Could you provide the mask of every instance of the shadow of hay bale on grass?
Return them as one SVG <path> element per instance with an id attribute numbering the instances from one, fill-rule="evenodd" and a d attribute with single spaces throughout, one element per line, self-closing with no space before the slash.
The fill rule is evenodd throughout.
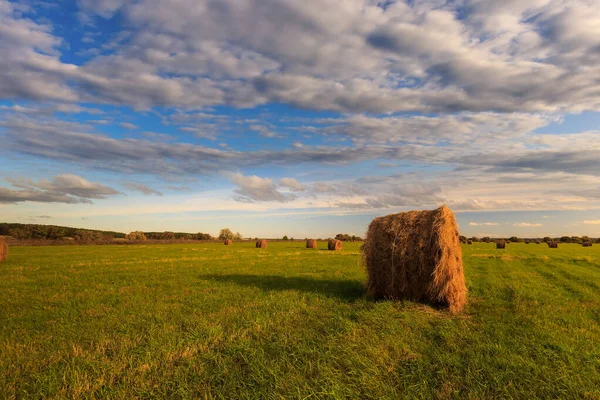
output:
<path id="1" fill-rule="evenodd" d="M 198 278 L 202 279 L 225 283 L 232 283 L 242 286 L 256 287 L 264 291 L 296 291 L 312 293 L 338 298 L 345 301 L 354 301 L 360 298 L 364 297 L 364 286 L 360 281 L 350 280 L 315 279 L 302 277 L 288 277 L 273 275 L 252 275 L 246 274 L 220 275 L 213 274 L 209 275 L 202 275 Z"/>

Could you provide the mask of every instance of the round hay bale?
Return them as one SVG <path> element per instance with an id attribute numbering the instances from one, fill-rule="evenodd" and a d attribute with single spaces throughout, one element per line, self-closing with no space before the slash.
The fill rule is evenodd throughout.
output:
<path id="1" fill-rule="evenodd" d="M 541 245 L 541 241 L 539 240 L 535 240 L 535 242 L 534 243 L 539 245 L 540 243 Z"/>
<path id="2" fill-rule="evenodd" d="M 256 243 L 256 248 L 267 248 L 268 244 L 268 241 L 265 239 L 258 239 Z"/>
<path id="3" fill-rule="evenodd" d="M 328 242 L 328 250 L 336 251 L 340 251 L 342 248 L 342 242 L 339 240 L 333 239 L 329 239 Z"/>
<path id="4" fill-rule="evenodd" d="M 467 290 L 464 277 L 462 255 L 457 225 L 452 211 L 446 205 L 435 210 L 412 211 L 375 218 L 370 224 L 361 251 L 368 275 L 367 292 L 376 298 L 405 299 L 429 302 L 448 307 L 450 312 L 456 313 L 462 310 L 466 301 Z"/>
<path id="5" fill-rule="evenodd" d="M 592 245 L 592 242 L 588 241 L 587 242 L 583 242 L 582 245 L 584 247 L 592 247 L 593 243 Z"/>
<path id="6" fill-rule="evenodd" d="M 224 241 L 224 245 L 232 245 L 233 241 L 229 239 L 228 239 Z"/>
<path id="7" fill-rule="evenodd" d="M 496 242 L 496 248 L 499 249 L 505 249 L 506 245 L 506 242 L 502 240 L 500 240 Z"/>
<path id="8" fill-rule="evenodd" d="M 306 242 L 306 248 L 312 249 L 316 249 L 317 247 L 317 241 L 314 239 L 307 239 Z"/>
<path id="9" fill-rule="evenodd" d="M 556 241 L 548 241 L 547 244 L 549 248 L 558 248 L 558 242 Z"/>
<path id="10" fill-rule="evenodd" d="M 470 240 L 467 240 L 467 244 L 470 245 L 472 245 L 472 240 L 468 239 Z"/>
<path id="11" fill-rule="evenodd" d="M 8 246 L 4 238 L 0 237 L 0 262 L 1 262 L 5 261 L 8 253 Z"/>

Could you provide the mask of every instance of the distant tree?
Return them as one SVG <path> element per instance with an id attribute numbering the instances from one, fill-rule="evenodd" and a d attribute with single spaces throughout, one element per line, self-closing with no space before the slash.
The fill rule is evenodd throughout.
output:
<path id="1" fill-rule="evenodd" d="M 490 241 L 490 237 L 483 237 L 482 240 L 482 242 L 489 243 Z"/>
<path id="2" fill-rule="evenodd" d="M 195 239 L 198 240 L 211 240 L 212 238 L 212 236 L 210 234 L 206 233 L 198 233 L 195 235 Z"/>
<path id="3" fill-rule="evenodd" d="M 589 236 L 585 235 L 581 237 L 581 242 L 590 242 L 591 240 Z"/>
<path id="4" fill-rule="evenodd" d="M 460 234 L 459 239 L 460 243 L 467 243 L 467 238 L 465 236 L 461 235 Z"/>
<path id="5" fill-rule="evenodd" d="M 577 243 L 581 244 L 583 242 L 581 238 L 577 236 L 573 236 L 571 237 L 572 243 Z"/>
<path id="6" fill-rule="evenodd" d="M 218 238 L 220 240 L 233 240 L 234 238 L 234 233 L 228 228 L 223 228 L 225 229 L 221 229 Z"/>
<path id="7" fill-rule="evenodd" d="M 290 241 L 294 241 L 294 238 L 292 237 L 291 236 Z"/>
<path id="8" fill-rule="evenodd" d="M 94 231 L 88 230 L 78 230 L 73 233 L 73 238 L 77 241 L 88 243 L 102 240 L 103 236 L 101 232 Z"/>
<path id="9" fill-rule="evenodd" d="M 550 241 L 552 241 L 552 240 L 551 238 L 546 236 L 546 237 L 543 238 L 543 242 L 547 242 L 546 243 Z"/>
<path id="10" fill-rule="evenodd" d="M 133 231 L 126 235 L 126 239 L 130 241 L 143 241 L 147 239 L 146 234 L 145 236 L 144 232 L 138 231 Z"/>
<path id="11" fill-rule="evenodd" d="M 237 240 L 238 241 L 243 239 L 243 236 L 238 232 L 234 235 L 233 240 Z"/>
<path id="12" fill-rule="evenodd" d="M 560 242 L 563 243 L 572 243 L 572 238 L 568 236 L 564 236 L 560 238 Z"/>
<path id="13" fill-rule="evenodd" d="M 519 242 L 519 238 L 515 236 L 513 236 L 509 238 L 509 241 L 515 243 Z"/>
<path id="14" fill-rule="evenodd" d="M 287 241 L 289 240 L 288 236 L 286 235 L 284 235 L 282 239 L 282 240 Z"/>
<path id="15" fill-rule="evenodd" d="M 475 243 L 475 242 L 479 242 L 479 239 L 477 237 L 473 237 L 472 236 L 471 241 Z"/>

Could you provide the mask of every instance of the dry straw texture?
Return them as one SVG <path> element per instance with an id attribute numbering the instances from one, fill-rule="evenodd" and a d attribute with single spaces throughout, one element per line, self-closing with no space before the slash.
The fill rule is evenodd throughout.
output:
<path id="1" fill-rule="evenodd" d="M 224 241 L 224 245 L 231 245 L 233 243 L 232 240 L 229 239 Z"/>
<path id="2" fill-rule="evenodd" d="M 547 242 L 549 248 L 558 248 L 558 242 L 554 241 L 551 241 Z"/>
<path id="3" fill-rule="evenodd" d="M 329 239 L 328 242 L 328 250 L 338 251 L 342 249 L 342 242 L 339 240 L 333 239 Z"/>
<path id="4" fill-rule="evenodd" d="M 586 242 L 583 242 L 582 245 L 584 247 L 592 247 L 592 242 L 588 242 L 590 241 Z"/>
<path id="5" fill-rule="evenodd" d="M 432 211 L 413 211 L 376 218 L 370 223 L 362 251 L 363 258 L 367 268 L 368 278 L 367 289 L 369 294 L 377 298 L 405 299 L 430 302 L 447 307 L 453 313 L 459 312 L 464 308 L 467 292 L 463 270 L 462 253 L 457 225 L 452 211 L 445 206 Z"/>
<path id="6" fill-rule="evenodd" d="M 258 239 L 256 243 L 256 248 L 267 248 L 268 244 L 268 241 L 265 239 Z"/>
<path id="7" fill-rule="evenodd" d="M 6 259 L 8 252 L 8 246 L 4 238 L 0 237 L 0 262 L 6 261 L 4 260 Z"/>
<path id="8" fill-rule="evenodd" d="M 316 249 L 317 247 L 317 241 L 314 239 L 307 239 L 306 242 L 306 248 L 312 249 Z"/>
<path id="9" fill-rule="evenodd" d="M 500 240 L 496 242 L 496 248 L 499 249 L 505 249 L 506 245 L 506 242 L 502 240 Z"/>

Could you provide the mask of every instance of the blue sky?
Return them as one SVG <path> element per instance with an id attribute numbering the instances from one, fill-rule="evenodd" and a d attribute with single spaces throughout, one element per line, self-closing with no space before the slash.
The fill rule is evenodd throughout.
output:
<path id="1" fill-rule="evenodd" d="M 144 0 L 0 1 L 0 174 L 0 221 L 31 222 L 116 230 L 162 230 L 216 233 L 225 226 L 248 236 L 328 237 L 340 232 L 362 235 L 373 216 L 446 204 L 456 212 L 462 234 L 484 236 L 600 235 L 600 46 L 600 10 L 593 1 L 526 0 L 522 1 L 447 1 L 301 0 Z"/>

